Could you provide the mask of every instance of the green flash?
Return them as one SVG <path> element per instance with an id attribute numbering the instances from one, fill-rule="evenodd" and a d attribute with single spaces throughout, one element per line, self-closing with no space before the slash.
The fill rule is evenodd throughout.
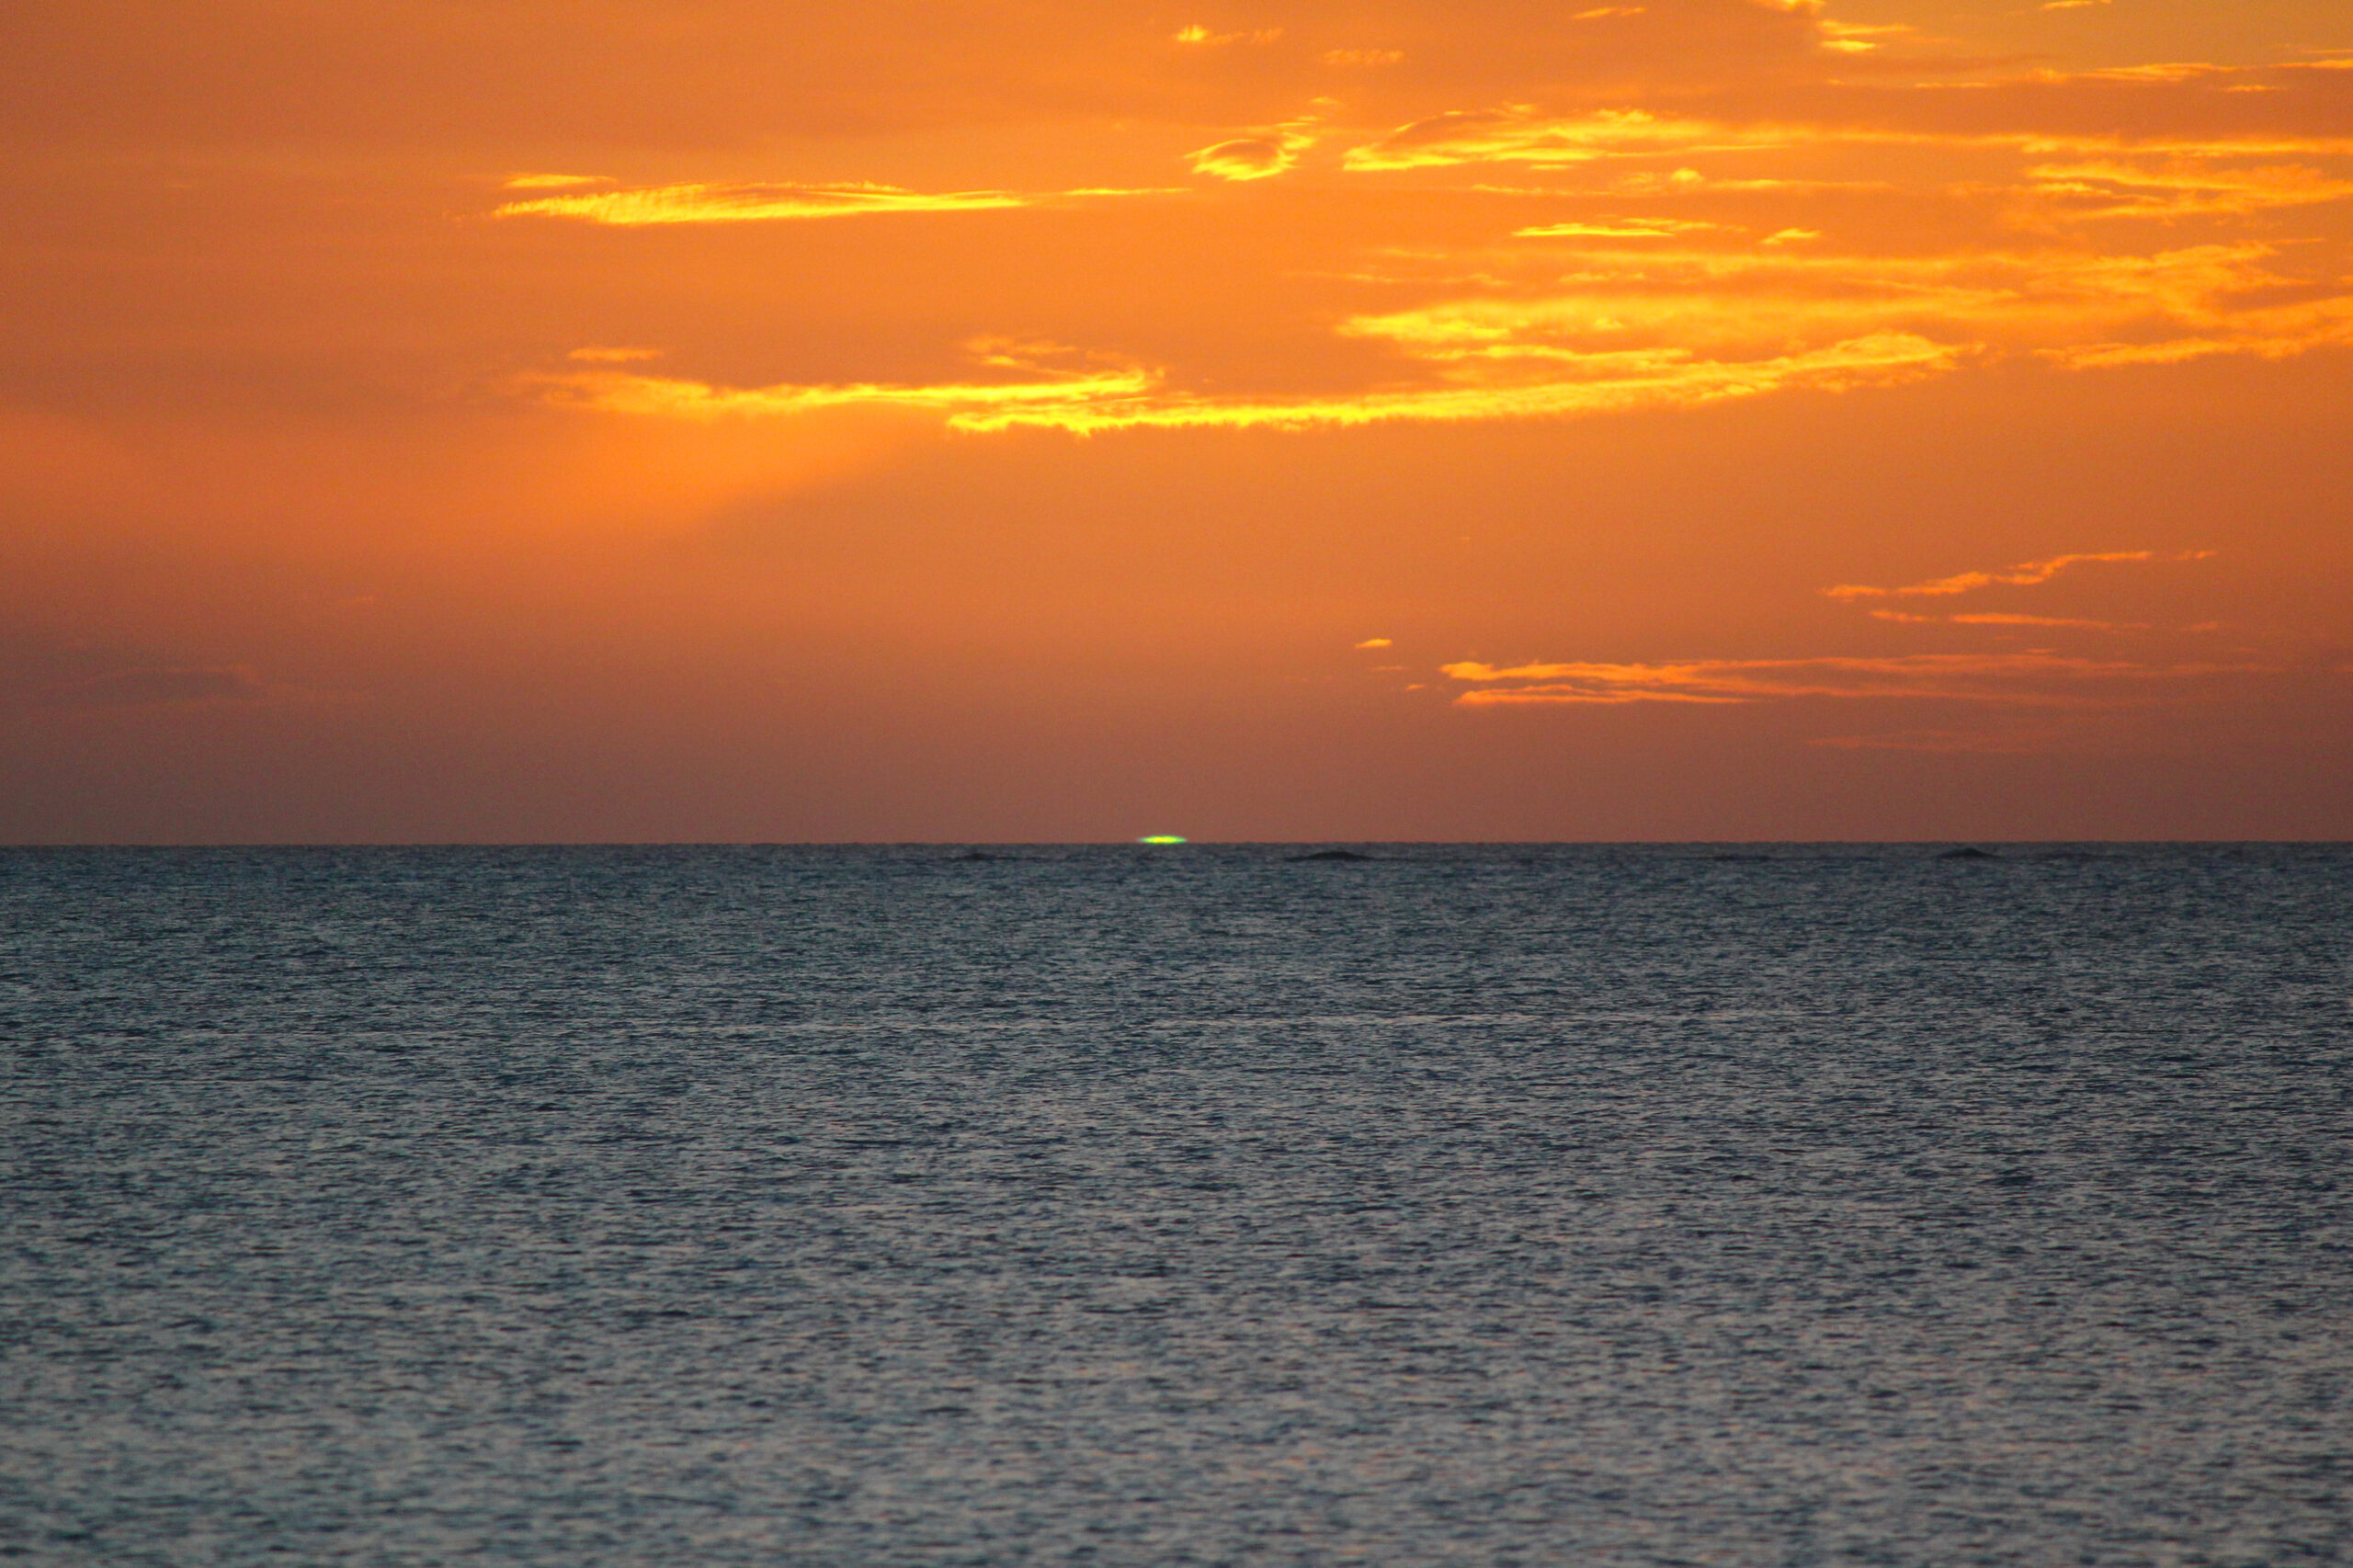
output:
<path id="1" fill-rule="evenodd" d="M 1137 842 L 1147 845 L 1182 845 L 1188 841 L 1181 835 L 1142 835 Z"/>

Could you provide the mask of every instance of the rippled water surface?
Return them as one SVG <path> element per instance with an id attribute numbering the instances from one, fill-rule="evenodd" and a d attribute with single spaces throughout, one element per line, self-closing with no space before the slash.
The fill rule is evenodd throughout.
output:
<path id="1" fill-rule="evenodd" d="M 1 852 L 0 1554 L 57 1564 L 2294 1564 L 2353 1561 L 2353 852 L 2328 846 L 2018 846 L 1972 861 L 1918 847 L 1364 847 L 1371 861 L 1299 861 L 1279 847 L 1168 849 L 457 849 Z"/>

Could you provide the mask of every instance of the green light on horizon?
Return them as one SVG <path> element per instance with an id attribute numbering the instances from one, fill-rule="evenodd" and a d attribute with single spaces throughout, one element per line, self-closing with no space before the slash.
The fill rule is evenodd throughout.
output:
<path id="1" fill-rule="evenodd" d="M 1170 835 L 1152 835 L 1140 837 L 1138 842 L 1146 845 L 1181 845 L 1188 842 L 1184 836 Z"/>

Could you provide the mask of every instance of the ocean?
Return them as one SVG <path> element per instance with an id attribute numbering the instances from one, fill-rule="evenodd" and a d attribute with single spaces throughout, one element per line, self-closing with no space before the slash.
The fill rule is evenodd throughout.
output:
<path id="1" fill-rule="evenodd" d="M 1923 846 L 1356 846 L 1360 860 L 1300 858 L 1312 846 L 0 850 L 0 1558 L 58 1565 L 1376 1564 L 1678 1565 L 2279 1565 L 2353 1560 L 2353 850 L 2342 846 L 2010 845 L 1965 859 Z"/>

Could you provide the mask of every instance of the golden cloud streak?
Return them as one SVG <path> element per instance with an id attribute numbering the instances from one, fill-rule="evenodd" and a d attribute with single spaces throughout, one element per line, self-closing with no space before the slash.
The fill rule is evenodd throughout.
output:
<path id="1" fill-rule="evenodd" d="M 1905 624 L 1949 624 L 2089 630 L 2112 632 L 2153 630 L 2146 623 L 2122 623 L 2084 619 L 1995 612 L 1931 616 L 1885 609 L 1876 609 L 1869 612 L 1873 619 Z"/>
<path id="2" fill-rule="evenodd" d="M 728 185 L 684 184 L 551 197 L 507 203 L 494 210 L 493 217 L 556 217 L 618 226 L 808 220 L 887 213 L 966 211 L 1029 206 L 1033 198 L 1003 191 L 926 193 L 863 183 L 834 185 Z"/>
<path id="3" fill-rule="evenodd" d="M 1121 369 L 1010 383 L 948 383 L 922 386 L 881 383 L 789 384 L 750 388 L 725 388 L 690 380 L 608 371 L 527 375 L 510 384 L 555 405 L 596 412 L 706 421 L 724 418 L 784 416 L 841 407 L 896 407 L 947 413 L 950 424 L 965 427 L 995 427 L 974 423 L 987 412 L 1024 405 L 1086 407 L 1119 403 L 1151 392 L 1158 379 L 1142 369 Z"/>
<path id="4" fill-rule="evenodd" d="M 2075 202 L 2067 215 L 2081 220 L 2123 218 L 2173 218 L 2211 214 L 2243 216 L 2271 209 L 2327 203 L 2353 198 L 2353 180 L 2334 179 L 2311 167 L 2292 165 L 2229 170 L 2186 163 L 2154 171 L 2112 162 L 2040 165 L 2028 170 L 2032 195 Z"/>
<path id="5" fill-rule="evenodd" d="M 1277 28 L 1223 33 L 1213 33 L 1204 26 L 1194 24 L 1182 28 L 1173 36 L 1173 41 L 1196 46 L 1217 48 L 1241 42 L 1247 42 L 1262 46 L 1274 43 L 1281 38 L 1283 29 Z"/>
<path id="6" fill-rule="evenodd" d="M 1404 125 L 1376 140 L 1347 150 L 1342 166 L 1358 172 L 1392 171 L 1482 162 L 1515 162 L 1540 165 L 1563 165 L 1640 153 L 1743 150 L 1787 145 L 1793 138 L 1814 140 L 1813 133 L 1780 128 L 1735 128 L 1709 121 L 1663 117 L 1641 110 L 1599 110 L 1580 116 L 1548 118 L 1519 109 L 1449 112 Z"/>
<path id="7" fill-rule="evenodd" d="M 1735 123 L 1658 115 L 1638 109 L 1608 109 L 1570 116 L 1548 116 L 1518 108 L 1451 111 L 1408 123 L 1346 152 L 1342 166 L 1357 172 L 1398 171 L 1479 163 L 1517 163 L 1540 166 L 1564 166 L 1621 157 L 1850 145 L 2009 149 L 2038 156 L 2152 154 L 2200 158 L 2280 155 L 2353 156 L 2353 138 L 2255 133 L 2189 137 L 2176 135 L 2073 134 L 2036 131 L 1944 131 L 1799 122 Z"/>
<path id="8" fill-rule="evenodd" d="M 2150 256 L 1995 252 L 1926 256 L 1862 256 L 1801 253 L 1780 246 L 1728 251 L 1573 251 L 1579 288 L 1548 296 L 1462 298 L 1341 323 L 1344 335 L 1386 340 L 1417 359 L 1535 362 L 1649 346 L 1677 346 L 1711 359 L 1761 354 L 1793 341 L 1834 342 L 1897 332 L 1946 342 L 1958 354 L 1980 345 L 2038 352 L 2070 369 L 2236 353 L 2279 358 L 2325 346 L 2353 344 L 2353 293 L 2338 292 L 2290 305 L 2248 308 L 2240 300 L 2296 284 L 2262 265 L 2274 254 L 2263 245 L 2203 245 Z"/>
<path id="9" fill-rule="evenodd" d="M 937 412 L 954 428 L 979 432 L 1035 426 L 1084 433 L 1128 428 L 1296 427 L 1555 417 L 1656 407 L 1684 407 L 1787 390 L 1893 385 L 1950 371 L 1989 345 L 2031 348 L 2071 369 L 2233 352 L 2279 357 L 2330 343 L 2353 343 L 2353 294 L 2252 311 L 2234 306 L 2235 298 L 2289 283 L 2262 266 L 2268 247 L 2208 245 L 2143 257 L 2054 253 L 1893 257 L 1801 255 L 1783 250 L 1568 251 L 1588 280 L 1575 292 L 1537 298 L 1474 297 L 1342 321 L 1341 335 L 1382 342 L 1432 378 L 1427 385 L 1367 388 L 1305 397 L 1205 396 L 1171 386 L 1162 371 L 1097 355 L 1074 366 L 1067 350 L 982 343 L 982 360 L 1008 380 L 722 387 L 691 380 L 599 370 L 527 378 L 519 385 L 550 402 L 603 411 L 689 418 L 784 415 L 834 406 L 894 406 Z M 2038 582 L 2076 562 L 2155 559 L 2144 551 L 2074 557 L 1895 589 L 1841 584 L 1832 597 L 1964 592 L 1974 586 Z"/>
<path id="10" fill-rule="evenodd" d="M 1502 666 L 1463 661 L 1440 667 L 1450 679 L 1480 686 L 1454 699 L 1461 706 L 1557 705 L 1620 705 L 1647 702 L 1720 705 L 1800 699 L 1940 700 L 2050 708 L 2105 705 L 2120 700 L 2119 687 L 2233 674 L 2268 673 L 2261 666 L 2204 664 L 2166 665 L 2097 660 L 2038 652 L 1997 654 L 1922 654 L 1882 657 L 1823 657 L 1752 660 L 1698 660 L 1665 663 L 1551 663 Z"/>
<path id="11" fill-rule="evenodd" d="M 1213 398 L 1167 390 L 1157 373 L 1136 367 L 1067 373 L 1020 382 L 911 385 L 868 383 L 724 388 L 688 380 L 607 371 L 531 375 L 510 384 L 559 406 L 609 413 L 695 419 L 787 415 L 838 407 L 898 407 L 939 412 L 952 429 L 981 432 L 1038 426 L 1084 435 L 1122 429 L 1350 426 L 1389 422 L 1441 422 L 1558 417 L 1651 407 L 1690 406 L 1800 387 L 1833 391 L 1897 383 L 1950 369 L 1955 350 L 1915 337 L 1889 333 L 1810 351 L 1752 360 L 1707 360 L 1675 348 L 1563 358 L 1547 378 L 1502 381 L 1467 375 L 1453 384 L 1304 398 Z"/>
<path id="12" fill-rule="evenodd" d="M 1571 222 L 1523 228 L 1514 231 L 1515 238 L 1568 237 L 1671 238 L 1682 233 L 1712 229 L 1718 225 L 1696 221 L 1638 218 L 1634 219 L 1611 219 L 1590 222 Z"/>

